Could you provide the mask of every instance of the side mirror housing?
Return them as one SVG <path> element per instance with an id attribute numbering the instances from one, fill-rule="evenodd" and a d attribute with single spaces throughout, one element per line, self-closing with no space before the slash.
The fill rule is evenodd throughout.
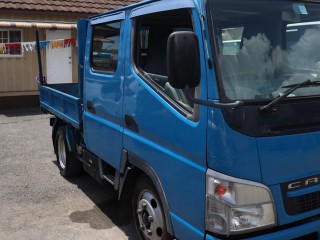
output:
<path id="1" fill-rule="evenodd" d="M 167 58 L 168 80 L 171 86 L 177 89 L 184 89 L 187 85 L 191 88 L 197 87 L 200 83 L 201 72 L 200 69 L 200 57 L 199 42 L 197 37 L 195 33 L 191 32 L 184 31 L 182 32 L 176 32 L 171 34 L 168 39 L 167 48 Z"/>

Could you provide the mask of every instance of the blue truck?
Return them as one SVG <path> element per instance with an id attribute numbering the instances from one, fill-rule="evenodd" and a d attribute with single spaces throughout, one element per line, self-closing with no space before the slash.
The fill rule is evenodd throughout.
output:
<path id="1" fill-rule="evenodd" d="M 39 84 L 41 110 L 56 116 L 50 120 L 53 144 L 61 174 L 65 177 L 75 176 L 84 170 L 101 183 L 111 183 L 119 194 L 119 199 L 130 210 L 139 238 L 144 240 L 167 239 L 193 240 L 234 239 L 320 239 L 320 37 L 320 6 L 318 1 L 256 0 L 148 0 L 78 21 L 78 48 L 79 80 L 77 84 L 46 84 L 40 65 Z"/>

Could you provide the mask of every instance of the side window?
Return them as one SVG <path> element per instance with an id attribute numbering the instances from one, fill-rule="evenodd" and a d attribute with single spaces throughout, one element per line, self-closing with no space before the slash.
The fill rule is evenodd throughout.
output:
<path id="1" fill-rule="evenodd" d="M 94 71 L 102 72 L 108 74 L 113 75 L 116 73 L 118 62 L 118 56 L 120 40 L 120 32 L 121 22 L 115 22 L 111 23 L 105 23 L 93 26 L 93 34 L 91 56 L 91 66 Z"/>
<path id="2" fill-rule="evenodd" d="M 21 42 L 22 40 L 22 30 L 0 30 L 0 45 L 1 43 L 0 51 L 0 55 L 1 57 L 18 56 L 22 56 Z"/>
<path id="3" fill-rule="evenodd" d="M 134 59 L 136 67 L 146 81 L 152 84 L 152 86 L 160 90 L 160 94 L 164 95 L 176 104 L 181 108 L 189 113 L 193 113 L 193 105 L 187 96 L 190 93 L 194 94 L 194 89 L 188 90 L 181 90 L 173 88 L 168 81 L 167 72 L 167 42 L 170 34 L 180 31 L 193 31 L 193 25 L 191 13 L 188 9 L 181 9 L 179 10 L 175 10 L 141 16 L 136 19 L 135 37 L 134 54 Z"/>

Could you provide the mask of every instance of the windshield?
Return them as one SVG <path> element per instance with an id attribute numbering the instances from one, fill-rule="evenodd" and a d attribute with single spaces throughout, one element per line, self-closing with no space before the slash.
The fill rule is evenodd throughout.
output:
<path id="1" fill-rule="evenodd" d="M 286 86 L 300 83 L 307 80 L 315 81 L 320 79 L 320 4 L 288 1 L 242 0 L 209 0 L 208 5 L 212 21 L 212 32 L 216 44 L 218 65 L 220 69 L 222 94 L 229 100 L 271 100 L 281 95 L 287 90 Z M 295 98 L 320 95 L 320 86 L 314 86 L 300 88 L 287 97 Z"/>

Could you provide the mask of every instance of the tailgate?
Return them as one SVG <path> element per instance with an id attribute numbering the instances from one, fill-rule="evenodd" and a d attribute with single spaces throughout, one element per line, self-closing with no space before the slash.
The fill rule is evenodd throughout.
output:
<path id="1" fill-rule="evenodd" d="M 81 119 L 82 111 L 80 98 L 77 97 L 75 93 L 77 92 L 78 85 L 74 84 L 61 84 L 57 85 L 39 85 L 40 99 L 40 104 L 41 108 L 46 110 L 52 114 L 70 124 L 78 129 L 81 127 Z"/>

